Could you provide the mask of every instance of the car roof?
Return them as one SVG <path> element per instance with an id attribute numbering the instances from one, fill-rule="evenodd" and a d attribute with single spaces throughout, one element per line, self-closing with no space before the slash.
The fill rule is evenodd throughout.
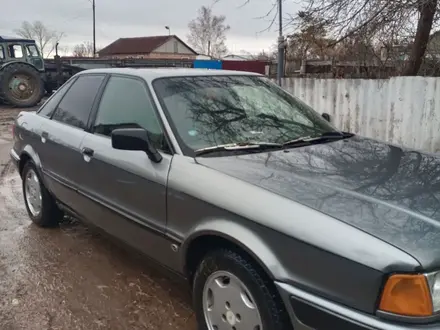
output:
<path id="1" fill-rule="evenodd" d="M 101 69 L 91 69 L 83 71 L 77 74 L 80 75 L 94 73 L 103 73 L 124 74 L 138 77 L 142 78 L 148 82 L 150 82 L 155 79 L 165 77 L 175 77 L 198 76 L 241 76 L 245 75 L 250 76 L 263 76 L 260 74 L 249 72 L 226 70 L 211 70 L 205 69 L 183 68 L 105 68 Z"/>

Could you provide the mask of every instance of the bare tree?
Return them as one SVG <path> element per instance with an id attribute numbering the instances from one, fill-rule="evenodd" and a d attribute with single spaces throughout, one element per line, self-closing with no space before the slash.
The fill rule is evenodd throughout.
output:
<path id="1" fill-rule="evenodd" d="M 288 36 L 287 41 L 287 58 L 293 60 L 319 59 L 320 60 L 331 58 L 333 54 L 332 50 L 336 47 L 328 47 L 334 41 L 327 36 L 327 31 L 324 25 L 320 23 L 310 23 L 308 24 L 304 24 L 299 31 Z"/>
<path id="2" fill-rule="evenodd" d="M 40 21 L 35 21 L 31 23 L 27 21 L 23 21 L 20 28 L 15 30 L 15 33 L 24 38 L 31 39 L 35 40 L 43 56 L 49 57 L 54 50 L 56 43 L 60 41 L 64 34 L 50 29 L 46 26 Z"/>
<path id="3" fill-rule="evenodd" d="M 268 61 L 275 60 L 276 58 L 276 54 L 272 51 L 271 50 L 267 51 L 263 49 L 263 50 L 255 54 L 245 50 L 240 50 L 239 55 L 243 55 L 247 57 L 247 58 L 251 60 Z"/>
<path id="4" fill-rule="evenodd" d="M 227 48 L 225 43 L 226 39 L 226 34 L 230 27 L 229 25 L 225 24 L 226 18 L 224 15 L 218 16 L 214 15 L 211 8 L 203 6 L 198 10 L 198 17 L 190 21 L 188 25 L 190 32 L 187 38 L 190 45 L 194 47 L 197 52 L 215 57 L 221 57 L 227 53 Z"/>
<path id="5" fill-rule="evenodd" d="M 63 56 L 71 53 L 71 47 L 70 47 L 67 45 L 59 45 L 58 48 L 58 53 L 62 55 L 60 56 Z"/>
<path id="6" fill-rule="evenodd" d="M 274 52 L 270 51 L 267 51 L 263 50 L 257 54 L 255 58 L 257 60 L 271 61 L 276 59 L 276 55 Z"/>
<path id="7" fill-rule="evenodd" d="M 334 31 L 335 39 L 334 45 L 351 37 L 361 35 L 371 40 L 377 40 L 382 36 L 392 33 L 393 42 L 409 36 L 412 40 L 410 50 L 409 58 L 403 71 L 403 75 L 417 75 L 424 57 L 432 28 L 439 10 L 439 0 L 318 0 L 305 0 L 305 8 L 292 18 L 292 23 L 302 26 L 311 20 L 315 20 L 319 18 L 328 31 Z"/>
<path id="8" fill-rule="evenodd" d="M 440 31 L 431 34 L 430 40 L 428 44 L 423 65 L 422 63 L 421 74 L 429 76 L 440 76 Z"/>
<path id="9" fill-rule="evenodd" d="M 87 41 L 80 44 L 75 45 L 73 49 L 73 56 L 76 57 L 93 57 L 94 54 L 93 53 L 94 50 L 93 43 L 89 41 Z"/>

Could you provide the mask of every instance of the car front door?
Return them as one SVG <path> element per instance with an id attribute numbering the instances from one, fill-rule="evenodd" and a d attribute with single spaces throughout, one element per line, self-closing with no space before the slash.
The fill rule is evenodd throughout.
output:
<path id="1" fill-rule="evenodd" d="M 75 210 L 81 209 L 83 198 L 77 194 L 78 183 L 81 179 L 81 174 L 78 170 L 78 165 L 81 165 L 82 157 L 80 146 L 85 135 L 91 111 L 102 84 L 106 76 L 102 74 L 91 74 L 89 75 L 82 75 L 77 78 L 62 97 L 55 110 L 52 115 L 51 119 L 44 122 L 40 130 L 41 140 L 41 145 L 39 153 L 46 184 L 49 190 L 62 202 L 71 208 Z"/>
<path id="2" fill-rule="evenodd" d="M 170 246 L 164 239 L 164 235 L 166 223 L 166 191 L 167 179 L 172 159 L 162 126 L 153 103 L 147 86 L 143 80 L 128 76 L 112 75 L 107 83 L 97 109 L 91 132 L 86 135 L 81 144 L 81 148 L 89 153 L 83 157 L 82 171 L 85 175 L 82 191 L 94 204 L 91 221 L 106 231 L 154 258 L 158 257 L 157 253 L 164 253 L 164 249 L 171 251 Z M 163 157 L 161 163 L 155 163 L 150 160 L 145 152 L 117 150 L 112 148 L 111 131 L 117 128 L 130 128 L 143 128 L 147 130 L 152 141 Z"/>

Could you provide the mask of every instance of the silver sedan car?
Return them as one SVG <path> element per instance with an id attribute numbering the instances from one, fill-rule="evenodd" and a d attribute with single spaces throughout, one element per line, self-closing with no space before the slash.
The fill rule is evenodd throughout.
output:
<path id="1" fill-rule="evenodd" d="M 31 220 L 40 227 L 56 226 L 66 214 L 79 218 L 134 247 L 186 281 L 191 289 L 200 329 L 209 330 L 375 330 L 440 329 L 440 158 L 436 156 L 339 131 L 322 116 L 263 76 L 241 72 L 182 69 L 102 69 L 83 71 L 70 79 L 36 112 L 20 112 L 14 127 L 14 144 L 11 155 L 22 178 L 25 204 Z"/>

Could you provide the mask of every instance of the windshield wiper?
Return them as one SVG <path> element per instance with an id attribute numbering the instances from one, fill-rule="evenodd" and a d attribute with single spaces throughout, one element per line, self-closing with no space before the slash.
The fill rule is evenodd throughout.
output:
<path id="1" fill-rule="evenodd" d="M 351 134 L 335 131 L 331 132 L 325 132 L 318 136 L 308 136 L 302 137 L 292 140 L 287 141 L 282 144 L 285 147 L 293 147 L 302 145 L 315 143 L 326 142 L 330 140 L 336 140 L 343 139 L 347 137 L 351 136 Z"/>
<path id="2" fill-rule="evenodd" d="M 273 149 L 282 149 L 286 147 L 293 147 L 297 146 L 310 144 L 315 143 L 325 142 L 329 140 L 337 140 L 346 138 L 352 136 L 352 134 L 343 132 L 333 131 L 325 132 L 318 136 L 308 136 L 302 137 L 282 143 L 262 142 L 242 142 L 226 144 L 217 145 L 209 147 L 199 149 L 195 150 L 196 156 L 199 156 L 215 152 L 227 151 L 254 150 L 258 151 L 262 150 Z"/>
<path id="3" fill-rule="evenodd" d="M 196 157 L 198 156 L 214 152 L 225 151 L 250 150 L 264 150 L 273 148 L 278 149 L 282 148 L 284 146 L 278 143 L 264 142 L 243 142 L 241 143 L 235 143 L 218 145 L 199 149 L 195 150 Z"/>

